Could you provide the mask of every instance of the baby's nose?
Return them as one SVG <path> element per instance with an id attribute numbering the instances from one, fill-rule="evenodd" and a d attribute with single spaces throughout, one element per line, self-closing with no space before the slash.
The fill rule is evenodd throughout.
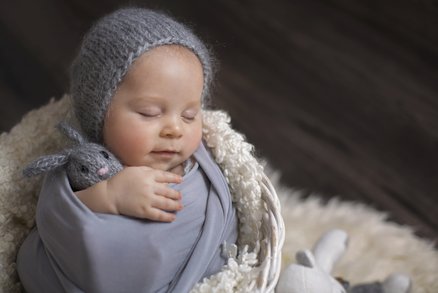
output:
<path id="1" fill-rule="evenodd" d="M 97 172 L 99 176 L 102 176 L 106 174 L 106 172 L 107 174 L 109 170 L 107 166 L 100 168 Z"/>

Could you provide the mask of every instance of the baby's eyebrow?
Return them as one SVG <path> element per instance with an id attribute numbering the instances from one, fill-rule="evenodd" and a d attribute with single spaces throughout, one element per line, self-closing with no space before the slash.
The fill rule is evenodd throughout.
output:
<path id="1" fill-rule="evenodd" d="M 201 102 L 200 98 L 199 100 L 197 99 L 193 99 L 195 100 L 191 100 L 186 103 L 187 106 L 190 107 L 201 107 Z"/>
<path id="2" fill-rule="evenodd" d="M 159 97 L 153 96 L 142 96 L 140 97 L 136 97 L 131 100 L 131 104 L 138 105 L 145 105 L 156 104 L 162 102 L 163 99 Z"/>

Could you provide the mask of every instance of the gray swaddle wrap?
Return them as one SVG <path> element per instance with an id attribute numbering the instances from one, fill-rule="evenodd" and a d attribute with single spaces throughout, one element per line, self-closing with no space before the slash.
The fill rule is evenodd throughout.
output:
<path id="1" fill-rule="evenodd" d="M 221 255 L 221 245 L 224 241 L 234 244 L 237 238 L 237 219 L 225 178 L 219 168 L 202 144 L 194 154 L 197 163 L 185 177 L 183 183 L 173 186 L 182 192 L 184 209 L 178 213 L 175 221 L 171 223 L 161 223 L 115 215 L 92 213 L 73 193 L 63 170 L 59 169 L 47 175 L 38 202 L 36 219 L 38 228 L 30 234 L 20 249 L 17 264 L 20 278 L 27 292 L 187 292 L 204 277 L 219 271 L 226 261 Z"/>

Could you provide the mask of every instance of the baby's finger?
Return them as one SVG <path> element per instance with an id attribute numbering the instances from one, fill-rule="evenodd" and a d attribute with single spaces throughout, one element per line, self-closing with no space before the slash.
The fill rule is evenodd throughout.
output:
<path id="1" fill-rule="evenodd" d="M 153 221 L 168 222 L 172 222 L 176 219 L 176 215 L 173 213 L 166 212 L 160 209 L 154 208 L 153 207 L 150 211 L 150 215 L 148 218 Z"/>
<path id="2" fill-rule="evenodd" d="M 152 203 L 152 207 L 155 208 L 165 211 L 178 211 L 182 209 L 182 203 L 180 202 L 182 201 L 169 199 L 161 196 L 156 196 L 158 197 L 155 197 Z"/>
<path id="3" fill-rule="evenodd" d="M 167 186 L 168 185 L 163 184 L 156 187 L 155 192 L 158 195 L 168 198 L 176 200 L 180 200 L 182 197 L 180 192 Z"/>
<path id="4" fill-rule="evenodd" d="M 157 171 L 157 174 L 155 179 L 157 182 L 164 183 L 180 183 L 182 182 L 182 178 L 181 176 L 170 172 L 162 171 Z"/>

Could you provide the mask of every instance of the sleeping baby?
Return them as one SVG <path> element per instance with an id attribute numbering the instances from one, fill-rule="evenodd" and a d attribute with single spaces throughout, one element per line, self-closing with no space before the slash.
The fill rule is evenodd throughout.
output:
<path id="1" fill-rule="evenodd" d="M 26 292 L 188 292 L 196 283 L 220 270 L 227 260 L 221 254 L 222 243 L 234 244 L 237 238 L 237 219 L 226 180 L 202 140 L 202 110 L 205 105 L 213 75 L 211 55 L 205 46 L 187 27 L 162 13 L 140 8 L 124 8 L 104 17 L 95 24 L 86 35 L 71 70 L 71 97 L 74 112 L 83 132 L 89 141 L 104 145 L 123 163 L 123 169 L 112 177 L 78 191 L 72 189 L 64 168 L 56 168 L 47 174 L 41 190 L 37 207 L 36 227 L 25 240 L 18 254 L 17 269 Z"/>

